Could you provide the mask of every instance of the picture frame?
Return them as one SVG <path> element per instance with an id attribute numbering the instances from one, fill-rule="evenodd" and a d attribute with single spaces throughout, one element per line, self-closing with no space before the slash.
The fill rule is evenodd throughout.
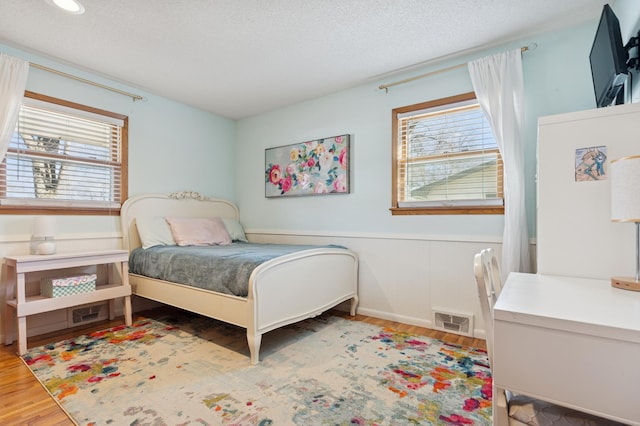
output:
<path id="1" fill-rule="evenodd" d="M 607 159 L 607 146 L 595 146 L 593 147 L 579 148 L 575 150 L 575 182 L 583 182 L 605 180 L 607 179 L 609 165 Z"/>
<path id="2" fill-rule="evenodd" d="M 350 192 L 349 178 L 350 170 L 349 162 L 350 156 L 350 135 L 346 134 L 265 149 L 265 197 L 272 198 L 313 195 L 346 194 Z"/>

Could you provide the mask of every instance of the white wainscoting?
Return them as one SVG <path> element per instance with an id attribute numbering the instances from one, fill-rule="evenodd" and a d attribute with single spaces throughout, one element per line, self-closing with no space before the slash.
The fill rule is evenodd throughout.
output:
<path id="1" fill-rule="evenodd" d="M 485 338 L 484 329 L 473 272 L 473 257 L 482 248 L 491 247 L 500 252 L 501 244 L 499 237 L 370 234 L 311 232 L 300 232 L 246 229 L 250 242 L 262 242 L 303 244 L 340 244 L 356 252 L 359 257 L 359 291 L 360 301 L 358 310 L 361 314 L 433 329 L 434 311 L 474 315 L 473 336 L 480 338 Z"/>
<path id="2" fill-rule="evenodd" d="M 253 242 L 289 243 L 296 244 L 338 244 L 349 248 L 359 255 L 359 289 L 360 301 L 358 310 L 361 314 L 424 327 L 433 328 L 434 311 L 474 316 L 473 336 L 481 338 L 485 336 L 473 273 L 473 257 L 481 248 L 492 247 L 499 252 L 502 246 L 498 237 L 387 234 L 349 233 L 246 229 L 247 236 Z M 76 251 L 88 249 L 112 249 L 121 248 L 121 237 L 119 233 L 63 235 L 57 237 L 58 251 Z M 52 312 L 45 318 L 41 318 L 30 327 L 29 334 L 34 335 L 66 327 L 66 314 Z M 29 253 L 29 236 L 0 239 L 0 256 Z M 0 333 L 4 339 L 2 320 L 5 308 L 5 269 L 3 264 L 0 288 Z M 134 312 L 156 306 L 134 297 Z M 116 314 L 121 315 L 121 303 L 116 303 Z"/>

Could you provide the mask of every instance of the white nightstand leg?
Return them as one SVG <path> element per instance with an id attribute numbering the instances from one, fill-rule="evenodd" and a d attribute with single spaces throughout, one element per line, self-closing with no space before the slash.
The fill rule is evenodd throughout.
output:
<path id="1" fill-rule="evenodd" d="M 115 300 L 111 298 L 108 302 L 108 316 L 109 320 L 114 320 L 115 318 Z M 114 270 L 117 266 L 117 264 L 112 264 L 114 265 L 107 265 L 107 282 L 112 283 L 114 282 Z"/>
<path id="2" fill-rule="evenodd" d="M 6 305 L 5 308 L 4 324 L 5 328 L 5 345 L 11 345 L 14 339 L 15 325 L 14 319 L 16 314 L 16 310 L 13 306 Z M 15 299 L 15 293 L 16 281 L 15 268 L 11 265 L 6 265 L 6 272 L 7 280 L 5 290 L 5 301 L 7 301 Z"/>
<path id="3" fill-rule="evenodd" d="M 18 355 L 24 355 L 27 351 L 27 318 L 23 316 L 17 318 L 18 328 Z"/>
<path id="4" fill-rule="evenodd" d="M 27 350 L 27 326 L 26 328 L 27 321 L 26 316 L 17 316 L 18 344 L 18 351 L 19 355 L 25 354 Z M 26 303 L 25 277 L 25 273 L 18 273 L 16 276 L 16 313 L 19 313 L 21 309 Z"/>
<path id="5" fill-rule="evenodd" d="M 124 311 L 125 323 L 128 327 L 132 325 L 132 315 L 131 296 L 125 296 L 123 301 L 124 305 Z M 129 277 L 128 262 L 125 261 L 121 263 L 122 285 L 128 287 L 130 286 L 129 281 Z"/>

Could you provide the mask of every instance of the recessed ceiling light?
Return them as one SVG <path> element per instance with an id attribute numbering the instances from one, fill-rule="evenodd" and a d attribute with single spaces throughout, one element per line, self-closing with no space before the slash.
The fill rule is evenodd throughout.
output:
<path id="1" fill-rule="evenodd" d="M 77 0 L 44 0 L 49 3 L 63 10 L 68 13 L 75 14 L 84 14 L 85 10 L 84 6 Z"/>

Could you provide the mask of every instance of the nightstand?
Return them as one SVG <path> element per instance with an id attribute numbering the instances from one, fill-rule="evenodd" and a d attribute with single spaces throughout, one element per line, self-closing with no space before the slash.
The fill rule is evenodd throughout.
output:
<path id="1" fill-rule="evenodd" d="M 114 319 L 114 299 L 123 297 L 125 323 L 129 326 L 132 322 L 132 313 L 130 297 L 131 293 L 128 277 L 128 250 L 105 250 L 99 251 L 68 253 L 62 253 L 50 255 L 32 255 L 10 256 L 5 257 L 7 280 L 6 284 L 5 337 L 5 342 L 8 346 L 14 342 L 15 317 L 17 320 L 18 353 L 22 355 L 27 352 L 27 335 L 26 318 L 30 315 L 62 309 L 84 304 L 109 300 L 109 318 Z M 94 265 L 107 265 L 108 275 L 107 283 L 97 285 L 95 291 L 59 297 L 46 297 L 39 295 L 26 297 L 25 286 L 26 282 L 25 277 L 29 272 L 48 271 Z"/>

